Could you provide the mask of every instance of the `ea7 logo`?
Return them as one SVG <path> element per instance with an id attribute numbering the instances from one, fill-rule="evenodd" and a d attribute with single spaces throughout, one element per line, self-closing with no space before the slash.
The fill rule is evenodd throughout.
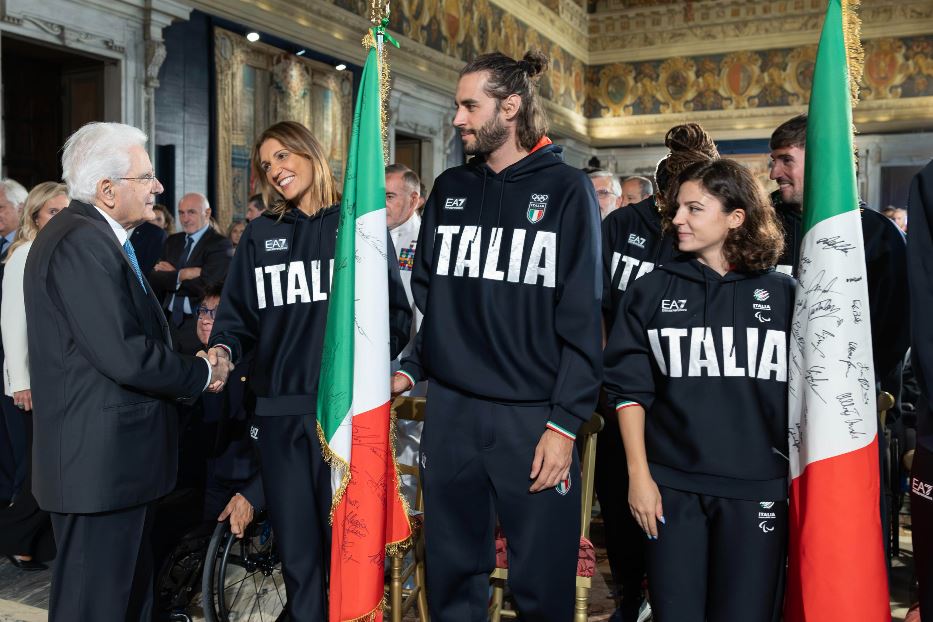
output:
<path id="1" fill-rule="evenodd" d="M 916 478 L 912 478 L 911 488 L 913 493 L 928 500 L 933 500 L 933 485 L 924 482 Z"/>
<path id="2" fill-rule="evenodd" d="M 288 249 L 287 239 L 283 238 L 278 239 L 269 239 L 265 241 L 265 251 L 283 251 Z"/>
<path id="3" fill-rule="evenodd" d="M 686 306 L 686 299 L 677 300 L 671 299 L 663 299 L 661 305 L 662 312 L 683 312 L 687 311 Z"/>
<path id="4" fill-rule="evenodd" d="M 630 234 L 628 238 L 628 243 L 638 247 L 644 249 L 645 244 L 647 239 L 641 237 L 636 234 Z"/>
<path id="5" fill-rule="evenodd" d="M 444 208 L 450 210 L 461 210 L 465 208 L 466 198 L 447 198 L 445 201 Z"/>

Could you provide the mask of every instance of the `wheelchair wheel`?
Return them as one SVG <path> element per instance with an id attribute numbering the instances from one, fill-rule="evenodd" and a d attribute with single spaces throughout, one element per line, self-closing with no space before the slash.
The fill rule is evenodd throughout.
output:
<path id="1" fill-rule="evenodd" d="M 163 561 L 157 576 L 157 607 L 161 618 L 175 622 L 191 622 L 187 610 L 194 597 L 201 582 L 205 548 L 209 545 L 210 535 L 209 529 L 196 528 L 185 535 Z"/>
<path id="2" fill-rule="evenodd" d="M 242 540 L 232 536 L 227 522 L 217 525 L 206 552 L 202 584 L 202 594 L 203 608 L 206 622 L 272 622 L 285 619 L 285 589 L 280 562 L 275 547 L 274 535 L 268 522 L 259 519 L 250 525 Z"/>

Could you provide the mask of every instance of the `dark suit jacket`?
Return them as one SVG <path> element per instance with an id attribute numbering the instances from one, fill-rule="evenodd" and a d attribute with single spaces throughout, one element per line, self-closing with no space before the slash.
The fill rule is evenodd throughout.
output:
<path id="1" fill-rule="evenodd" d="M 228 487 L 242 494 L 257 509 L 265 506 L 264 493 L 259 473 L 258 453 L 250 437 L 250 421 L 255 410 L 255 397 L 249 389 L 247 380 L 253 357 L 245 357 L 230 374 L 229 381 L 221 393 L 205 393 L 192 405 L 180 408 L 182 427 L 180 449 L 179 487 Z"/>
<path id="2" fill-rule="evenodd" d="M 169 328 L 151 288 L 144 291 L 109 224 L 92 205 L 75 201 L 41 230 L 30 251 L 25 270 L 24 285 L 35 428 L 33 461 L 34 493 L 42 509 L 62 513 L 94 513 L 129 507 L 154 500 L 173 490 L 177 468 L 177 419 L 173 400 L 193 398 L 201 392 L 209 376 L 205 362 L 172 352 Z"/>
<path id="3" fill-rule="evenodd" d="M 203 297 L 204 292 L 209 285 L 222 282 L 226 277 L 234 249 L 229 239 L 216 232 L 213 228 L 209 227 L 192 250 L 185 267 L 200 267 L 202 271 L 199 277 L 182 281 L 177 292 L 175 290 L 177 271 L 150 271 L 148 277 L 162 300 L 163 307 L 167 308 L 173 294 L 190 298 L 192 312 Z M 186 234 L 182 232 L 169 236 L 165 243 L 160 259 L 168 262 L 178 268 L 185 243 Z"/>
<path id="4" fill-rule="evenodd" d="M 132 243 L 143 275 L 148 275 L 159 259 L 168 236 L 165 230 L 152 223 L 146 222 L 136 227 L 130 237 Z"/>

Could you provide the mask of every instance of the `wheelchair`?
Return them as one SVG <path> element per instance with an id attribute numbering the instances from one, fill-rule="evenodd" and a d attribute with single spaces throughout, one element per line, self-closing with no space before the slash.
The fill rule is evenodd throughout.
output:
<path id="1" fill-rule="evenodd" d="M 238 539 L 231 533 L 227 522 L 219 523 L 214 530 L 203 558 L 203 571 L 201 577 L 201 595 L 205 622 L 283 622 L 287 619 L 285 612 L 286 595 L 280 560 L 276 551 L 274 533 L 264 515 L 260 513 L 248 527 L 242 539 Z"/>
<path id="2" fill-rule="evenodd" d="M 205 622 L 283 622 L 287 620 L 285 610 L 286 596 L 280 561 L 275 548 L 275 539 L 270 524 L 260 512 L 247 529 L 243 539 L 238 539 L 231 534 L 228 522 L 219 523 L 212 529 L 210 523 L 200 525 L 186 533 L 177 542 L 161 563 L 157 579 L 158 619 L 167 622 L 192 622 L 196 603 L 199 599 Z"/>

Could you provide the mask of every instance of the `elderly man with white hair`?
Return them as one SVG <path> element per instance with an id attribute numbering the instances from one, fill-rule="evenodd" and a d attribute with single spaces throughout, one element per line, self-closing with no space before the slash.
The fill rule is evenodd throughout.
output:
<path id="1" fill-rule="evenodd" d="M 69 206 L 39 232 L 27 258 L 24 285 L 35 423 L 33 491 L 40 507 L 50 512 L 58 550 L 50 597 L 50 621 L 150 620 L 153 607 L 152 551 L 148 541 L 153 516 L 151 503 L 172 490 L 176 480 L 178 431 L 173 402 L 198 396 L 204 389 L 220 390 L 230 369 L 224 360 L 212 367 L 208 361 L 173 352 L 168 326 L 157 299 L 141 272 L 126 230 L 152 218 L 154 198 L 163 190 L 145 149 L 146 135 L 134 127 L 113 123 L 90 123 L 73 134 L 65 144 L 62 158 L 63 176 L 72 200 Z"/>
<path id="2" fill-rule="evenodd" d="M 19 183 L 13 179 L 5 178 L 0 181 L 0 257 L 4 256 L 8 247 L 12 242 L 19 224 L 21 211 L 28 194 L 27 190 Z"/>
<path id="3" fill-rule="evenodd" d="M 608 214 L 622 206 L 622 192 L 621 185 L 617 177 L 609 171 L 603 170 L 594 170 L 588 174 L 596 192 L 598 200 L 601 219 L 605 219 Z"/>

